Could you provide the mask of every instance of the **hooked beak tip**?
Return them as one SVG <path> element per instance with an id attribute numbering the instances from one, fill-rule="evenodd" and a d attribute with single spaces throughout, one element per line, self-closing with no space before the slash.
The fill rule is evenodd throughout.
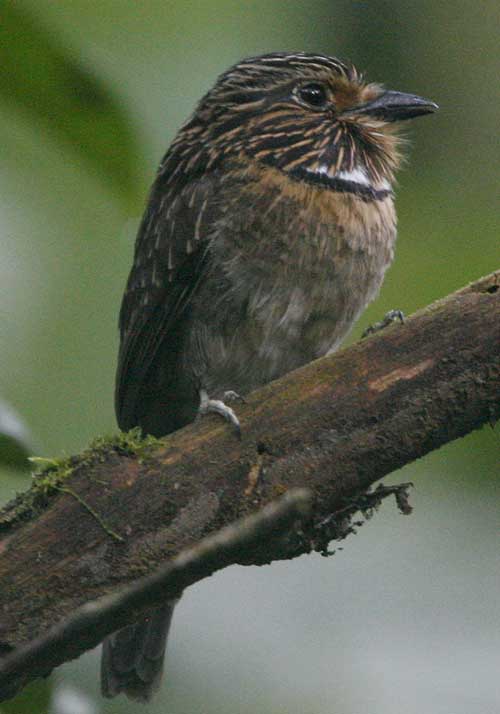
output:
<path id="1" fill-rule="evenodd" d="M 351 114 L 363 115 L 391 122 L 400 121 L 435 112 L 440 108 L 436 103 L 416 95 L 394 91 L 385 91 L 375 99 L 350 111 Z"/>

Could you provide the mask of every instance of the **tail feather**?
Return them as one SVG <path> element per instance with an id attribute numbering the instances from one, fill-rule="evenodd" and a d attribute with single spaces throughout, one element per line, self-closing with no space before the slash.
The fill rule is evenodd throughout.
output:
<path id="1" fill-rule="evenodd" d="M 111 698 L 122 692 L 132 699 L 140 701 L 148 701 L 160 685 L 166 644 L 172 616 L 176 601 L 169 601 L 166 605 L 151 611 L 141 620 L 118 631 L 104 640 L 101 664 L 101 684 L 103 696 Z"/>

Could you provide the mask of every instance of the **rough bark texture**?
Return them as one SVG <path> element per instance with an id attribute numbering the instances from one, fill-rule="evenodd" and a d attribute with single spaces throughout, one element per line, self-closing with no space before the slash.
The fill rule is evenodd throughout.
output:
<path id="1" fill-rule="evenodd" d="M 170 599 L 176 598 L 187 586 L 211 574 L 216 570 L 231 564 L 243 553 L 251 553 L 254 547 L 277 532 L 286 532 L 300 525 L 311 513 L 312 494 L 306 489 L 293 489 L 276 501 L 206 537 L 157 569 L 154 574 L 139 579 L 129 586 L 83 605 L 38 637 L 17 647 L 0 661 L 0 699 L 10 698 L 28 681 L 34 677 L 47 675 L 57 662 L 61 652 L 65 652 L 65 659 L 69 659 L 103 639 L 113 624 L 113 630 L 123 627 L 128 621 L 129 613 L 145 607 L 155 597 Z"/>
<path id="2" fill-rule="evenodd" d="M 225 424 L 212 417 L 175 433 L 139 456 L 119 442 L 66 462 L 67 476 L 20 498 L 0 515 L 0 654 L 7 655 L 14 648 L 37 639 L 81 605 L 131 583 L 228 524 L 256 510 L 294 487 L 307 487 L 313 494 L 312 516 L 299 527 L 266 539 L 234 556 L 234 562 L 257 564 L 280 558 L 290 558 L 313 549 L 324 550 L 331 539 L 345 537 L 354 511 L 372 506 L 378 497 L 366 497 L 366 489 L 384 475 L 500 416 L 500 275 L 499 271 L 430 306 L 400 325 L 396 325 L 335 355 L 313 363 L 252 394 L 238 410 L 244 434 L 241 442 Z M 55 647 L 46 669 L 27 673 L 18 686 L 98 642 L 102 630 L 68 646 Z M 148 605 L 158 603 L 165 594 L 154 592 Z M 110 621 L 109 632 L 117 625 Z"/>

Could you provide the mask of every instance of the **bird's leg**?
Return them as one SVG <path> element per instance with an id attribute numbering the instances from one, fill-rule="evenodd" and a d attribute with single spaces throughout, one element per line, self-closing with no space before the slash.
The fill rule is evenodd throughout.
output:
<path id="1" fill-rule="evenodd" d="M 206 414 L 213 413 L 218 414 L 221 416 L 233 426 L 239 438 L 241 438 L 241 430 L 240 423 L 233 409 L 227 405 L 224 401 L 210 398 L 205 390 L 201 389 L 199 393 L 200 395 L 200 403 L 198 411 L 198 416 L 200 417 Z M 230 391 L 224 393 L 224 397 L 234 401 L 238 399 L 244 401 L 242 397 L 235 392 Z"/>
<path id="2" fill-rule="evenodd" d="M 362 339 L 366 337 L 371 334 L 373 334 L 382 330 L 394 322 L 398 321 L 402 324 L 405 320 L 404 314 L 401 310 L 393 309 L 386 313 L 382 320 L 371 325 L 366 328 L 363 332 L 361 336 Z"/>

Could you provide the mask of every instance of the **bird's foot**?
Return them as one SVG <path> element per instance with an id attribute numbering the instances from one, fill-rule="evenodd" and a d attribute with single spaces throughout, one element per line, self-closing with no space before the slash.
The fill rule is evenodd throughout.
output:
<path id="1" fill-rule="evenodd" d="M 223 402 L 239 401 L 243 403 L 246 403 L 246 399 L 242 396 L 236 392 L 232 390 L 229 390 L 224 392 L 223 397 Z"/>
<path id="2" fill-rule="evenodd" d="M 404 313 L 401 310 L 396 309 L 388 311 L 384 317 L 381 321 L 377 322 L 372 325 L 368 326 L 363 332 L 361 336 L 362 339 L 366 337 L 371 334 L 373 334 L 382 330 L 394 322 L 398 320 L 401 324 L 404 323 L 405 319 Z"/>
<path id="3" fill-rule="evenodd" d="M 238 437 L 241 438 L 241 428 L 240 423 L 233 409 L 227 405 L 224 401 L 210 398 L 205 390 L 200 390 L 200 405 L 198 411 L 198 417 L 211 413 L 217 414 L 221 416 L 232 425 Z M 224 392 L 224 399 L 230 401 L 234 401 L 238 400 L 245 401 L 240 395 L 232 391 Z"/>

